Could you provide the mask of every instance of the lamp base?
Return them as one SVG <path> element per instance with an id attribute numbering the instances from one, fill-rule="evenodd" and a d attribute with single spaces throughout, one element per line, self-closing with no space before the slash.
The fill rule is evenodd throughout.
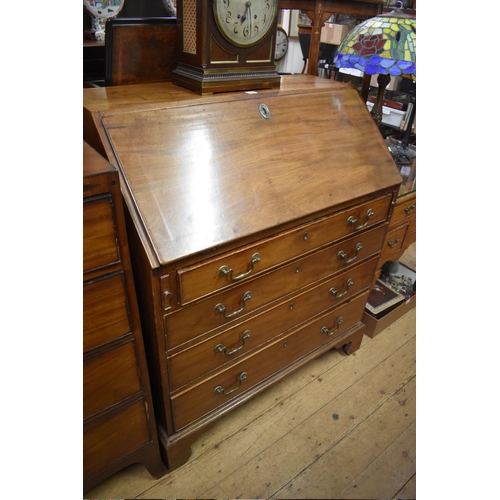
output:
<path id="1" fill-rule="evenodd" d="M 390 82 L 391 76 L 388 74 L 379 74 L 377 79 L 378 87 L 378 91 L 376 100 L 372 109 L 371 114 L 378 127 L 380 127 L 382 122 L 382 118 L 383 112 L 382 112 L 385 89 Z"/>

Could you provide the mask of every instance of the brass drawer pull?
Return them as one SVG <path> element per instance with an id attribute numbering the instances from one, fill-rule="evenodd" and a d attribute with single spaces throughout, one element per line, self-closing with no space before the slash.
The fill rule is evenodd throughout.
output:
<path id="1" fill-rule="evenodd" d="M 218 271 L 218 276 L 225 276 L 229 275 L 230 279 L 233 281 L 238 281 L 243 279 L 250 275 L 254 269 L 254 264 L 260 262 L 260 253 L 254 253 L 251 258 L 250 263 L 250 270 L 244 273 L 237 276 L 233 276 L 233 269 L 232 269 L 225 265 L 221 266 Z"/>
<path id="2" fill-rule="evenodd" d="M 223 352 L 226 354 L 225 355 L 229 356 L 237 352 L 243 348 L 245 344 L 245 340 L 249 338 L 250 338 L 250 332 L 251 331 L 247 330 L 243 333 L 242 340 L 242 344 L 238 347 L 228 352 L 227 351 L 227 347 L 225 346 L 221 343 L 217 344 L 214 348 L 215 352 Z"/>
<path id="3" fill-rule="evenodd" d="M 416 207 L 416 204 L 413 204 L 409 206 L 404 209 L 404 210 L 408 216 Z"/>
<path id="4" fill-rule="evenodd" d="M 214 311 L 224 315 L 224 318 L 229 319 L 237 315 L 242 312 L 245 308 L 246 301 L 251 299 L 252 297 L 251 293 L 250 291 L 246 291 L 243 296 L 243 306 L 239 309 L 229 314 L 226 313 L 226 307 L 222 304 L 220 303 L 215 306 Z"/>
<path id="5" fill-rule="evenodd" d="M 247 378 L 247 374 L 246 372 L 242 372 L 239 377 L 238 380 L 238 386 L 226 392 L 224 388 L 220 385 L 215 388 L 214 391 L 215 394 L 222 394 L 226 396 L 227 396 L 236 391 L 241 387 L 241 383 Z"/>
<path id="6" fill-rule="evenodd" d="M 399 242 L 400 240 L 399 236 L 398 238 L 395 239 L 397 240 L 394 240 L 388 241 L 388 244 L 390 248 L 394 248 Z"/>
<path id="7" fill-rule="evenodd" d="M 357 243 L 355 247 L 355 252 L 356 252 L 354 256 L 348 259 L 348 255 L 343 251 L 342 250 L 338 252 L 338 255 L 339 259 L 344 260 L 344 263 L 348 263 L 352 262 L 357 258 L 359 251 L 363 248 L 361 244 L 362 243 Z"/>
<path id="8" fill-rule="evenodd" d="M 359 230 L 367 226 L 369 222 L 369 218 L 373 216 L 374 212 L 371 208 L 367 210 L 366 216 L 366 220 L 364 224 L 358 226 L 357 224 L 358 220 L 351 216 L 346 220 L 349 225 L 353 225 L 355 230 Z"/>
<path id="9" fill-rule="evenodd" d="M 349 288 L 354 284 L 352 279 L 350 278 L 349 278 L 346 283 L 346 289 L 344 292 L 340 293 L 332 287 L 329 291 L 335 298 L 340 298 L 348 293 Z"/>
<path id="10" fill-rule="evenodd" d="M 328 336 L 332 336 L 334 334 L 339 330 L 340 326 L 344 321 L 342 316 L 340 316 L 337 321 L 336 323 L 336 327 L 335 329 L 331 331 L 325 326 L 321 328 L 321 332 L 328 335 Z"/>

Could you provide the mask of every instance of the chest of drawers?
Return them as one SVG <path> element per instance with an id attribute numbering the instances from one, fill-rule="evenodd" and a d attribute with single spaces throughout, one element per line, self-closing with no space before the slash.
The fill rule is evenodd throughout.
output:
<path id="1" fill-rule="evenodd" d="M 380 257 L 401 178 L 380 134 L 354 88 L 304 75 L 282 78 L 281 90 L 201 96 L 169 84 L 115 88 L 104 93 L 92 88 L 84 94 L 85 135 L 118 167 L 121 176 L 128 231 L 162 452 L 169 470 L 176 468 L 189 457 L 191 442 L 217 419 L 324 352 L 336 348 L 350 354 L 359 347 L 365 327 L 360 319 Z"/>
<path id="2" fill-rule="evenodd" d="M 416 241 L 416 191 L 412 191 L 398 196 L 392 215 L 388 232 L 382 253 L 381 258 L 384 262 L 388 260 L 397 260 L 408 247 L 410 245 Z"/>
<path id="3" fill-rule="evenodd" d="M 129 254 L 118 174 L 115 168 L 85 142 L 83 146 L 83 385 L 83 480 L 85 491 L 115 472 L 135 462 L 143 462 L 154 477 L 158 477 L 166 472 L 160 456 L 149 382 Z"/>

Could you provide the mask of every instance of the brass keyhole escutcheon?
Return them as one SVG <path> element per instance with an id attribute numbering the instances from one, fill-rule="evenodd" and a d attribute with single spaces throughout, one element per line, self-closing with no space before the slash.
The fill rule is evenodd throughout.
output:
<path id="1" fill-rule="evenodd" d="M 268 120 L 271 118 L 271 114 L 270 110 L 266 104 L 260 103 L 258 106 L 258 110 L 261 115 L 264 119 Z"/>

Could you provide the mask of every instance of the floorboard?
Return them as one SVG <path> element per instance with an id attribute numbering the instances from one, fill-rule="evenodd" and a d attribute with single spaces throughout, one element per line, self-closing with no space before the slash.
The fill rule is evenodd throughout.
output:
<path id="1" fill-rule="evenodd" d="M 395 439 L 386 449 L 343 490 L 339 494 L 337 498 L 348 499 L 368 498 L 372 499 L 391 498 L 396 495 L 415 473 L 416 447 L 415 441 L 416 423 L 414 422 Z"/>
<path id="2" fill-rule="evenodd" d="M 341 492 L 371 464 L 393 441 L 415 421 L 415 376 L 410 381 L 372 413 L 355 427 L 343 438 L 339 440 L 322 456 L 317 461 L 313 462 L 273 497 L 280 498 L 311 498 L 324 499 L 341 498 Z M 393 495 L 385 494 L 381 498 L 389 498 Z"/>

